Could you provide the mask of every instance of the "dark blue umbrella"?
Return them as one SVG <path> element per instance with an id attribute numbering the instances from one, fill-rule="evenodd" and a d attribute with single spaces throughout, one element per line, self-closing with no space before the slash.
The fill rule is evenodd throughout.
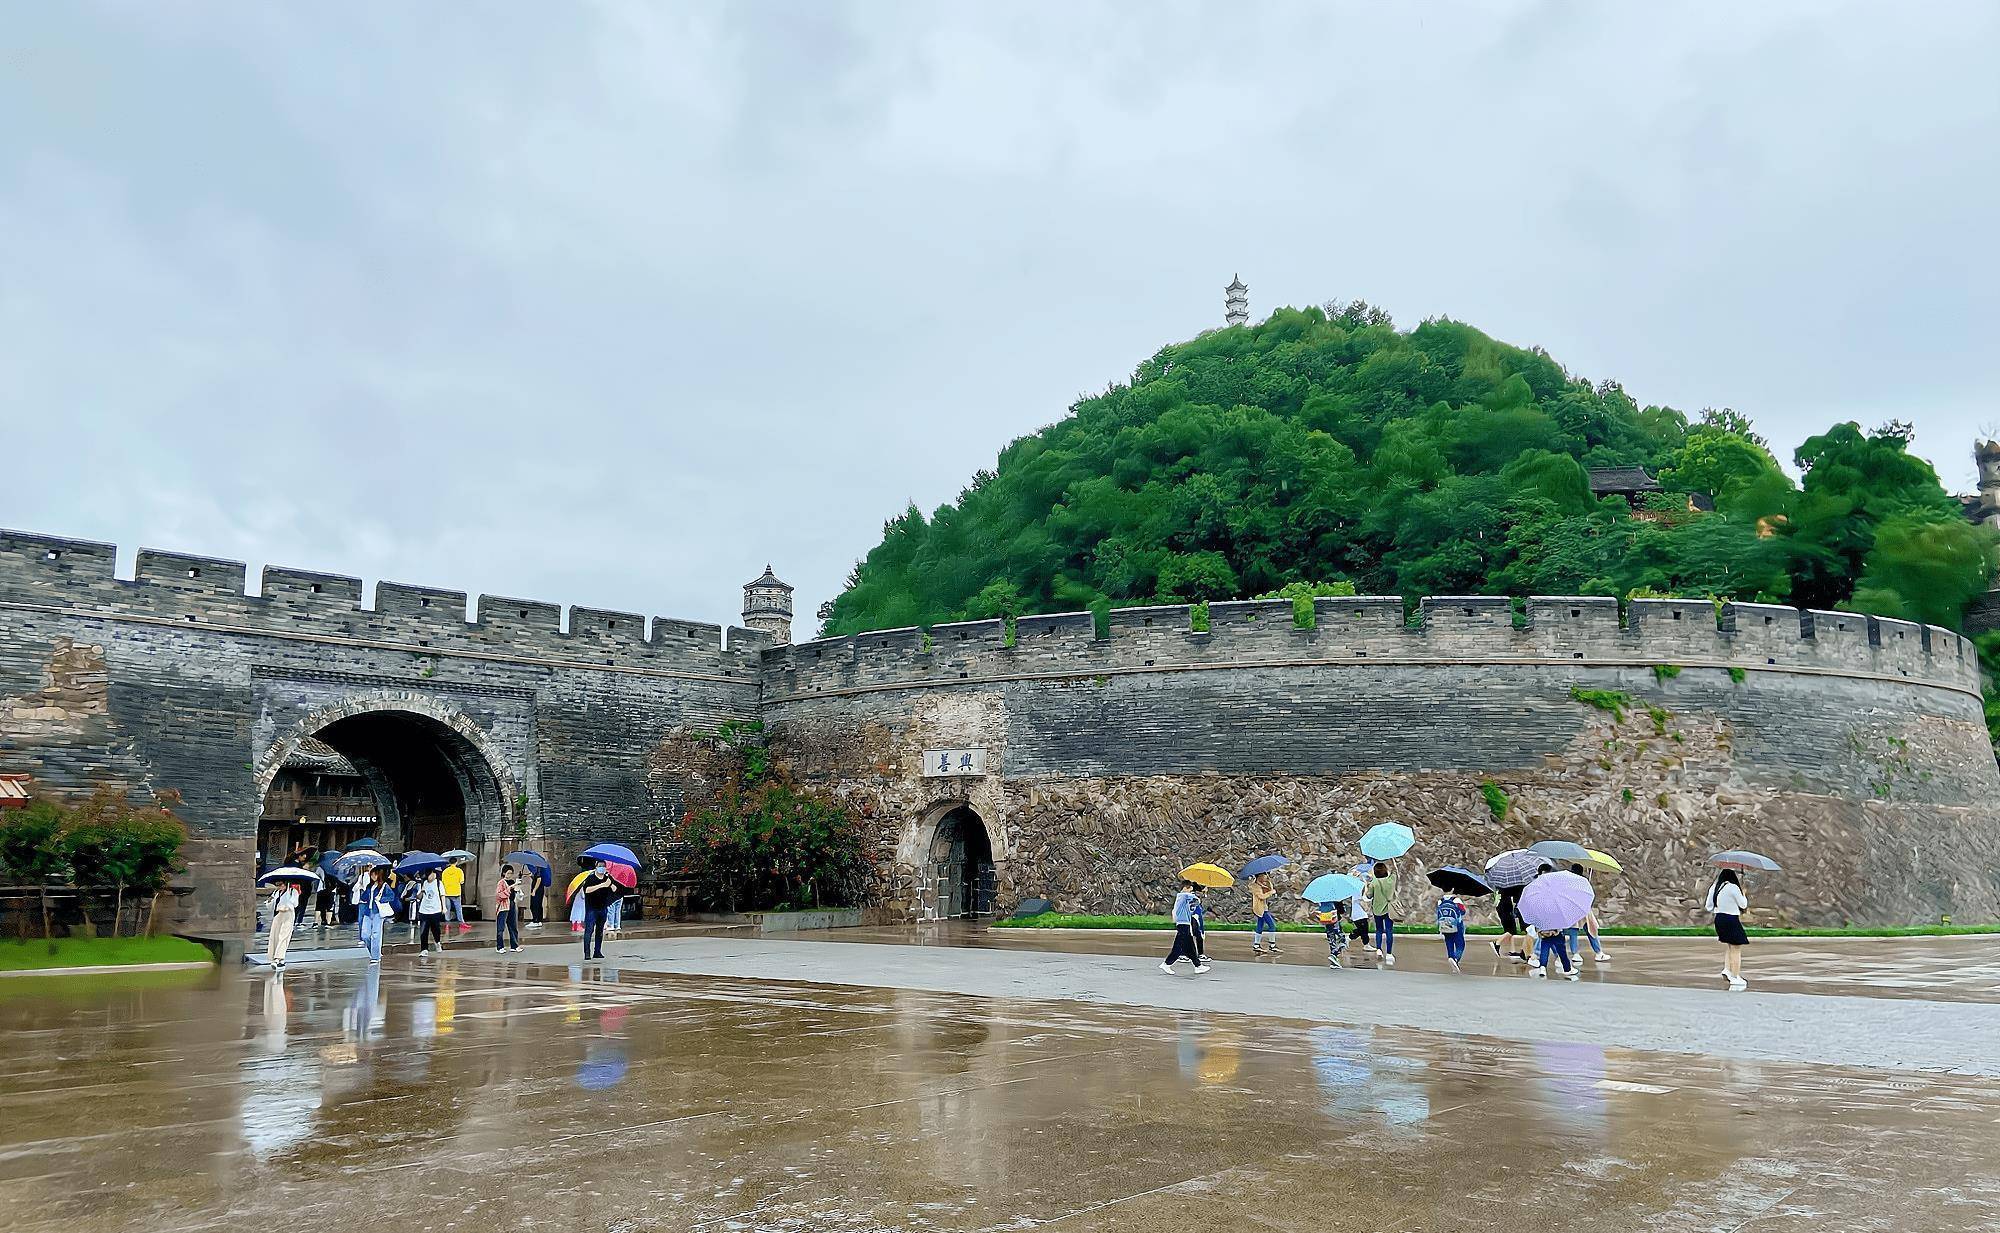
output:
<path id="1" fill-rule="evenodd" d="M 1288 866 L 1289 862 L 1288 858 L 1273 854 L 1256 858 L 1244 865 L 1237 875 L 1239 881 Z"/>
<path id="2" fill-rule="evenodd" d="M 342 857 L 342 853 L 330 850 L 322 853 L 318 861 L 318 867 L 323 874 L 332 875 L 336 865 Z"/>
<path id="3" fill-rule="evenodd" d="M 1454 894 L 1476 896 L 1481 896 L 1494 893 L 1493 888 L 1483 877 L 1471 870 L 1458 866 L 1445 866 L 1428 872 L 1427 879 L 1439 889 Z"/>
<path id="4" fill-rule="evenodd" d="M 437 854 L 423 851 L 412 851 L 405 854 L 395 865 L 396 872 L 405 875 L 421 875 L 430 871 L 443 869 L 449 862 L 443 857 Z"/>
<path id="5" fill-rule="evenodd" d="M 603 861 L 614 861 L 636 868 L 640 865 L 640 861 L 630 848 L 614 843 L 601 843 L 584 850 L 579 857 L 586 862 Z"/>
<path id="6" fill-rule="evenodd" d="M 343 849 L 344 852 L 350 853 L 362 850 L 376 850 L 379 845 L 374 838 L 364 837 L 348 843 Z"/>
<path id="7" fill-rule="evenodd" d="M 554 876 L 552 865 L 546 856 L 533 850 L 520 850 L 507 853 L 502 857 L 503 863 L 520 865 L 539 872 L 544 882 L 553 882 Z"/>

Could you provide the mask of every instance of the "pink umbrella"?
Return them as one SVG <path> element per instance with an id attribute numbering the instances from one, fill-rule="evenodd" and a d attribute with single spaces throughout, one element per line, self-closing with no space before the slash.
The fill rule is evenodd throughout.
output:
<path id="1" fill-rule="evenodd" d="M 606 862 L 606 868 L 611 879 L 616 883 L 629 889 L 636 887 L 636 870 L 629 866 L 618 862 Z"/>
<path id="2" fill-rule="evenodd" d="M 1520 916 L 1531 926 L 1539 930 L 1562 930 L 1576 926 L 1589 914 L 1594 902 L 1594 889 L 1584 877 L 1568 872 L 1553 872 L 1539 876 L 1522 891 L 1519 906 Z"/>

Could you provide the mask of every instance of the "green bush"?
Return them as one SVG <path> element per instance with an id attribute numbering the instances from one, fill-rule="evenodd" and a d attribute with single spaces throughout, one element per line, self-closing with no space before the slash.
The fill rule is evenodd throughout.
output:
<path id="1" fill-rule="evenodd" d="M 167 807 L 177 795 L 164 792 L 155 805 L 134 805 L 124 791 L 106 785 L 79 804 L 67 805 L 43 799 L 0 819 L 0 877 L 17 884 L 108 886 L 115 888 L 112 934 L 118 936 L 127 894 L 149 898 L 165 887 L 173 874 L 183 868 L 178 855 L 188 836 L 185 826 Z"/>
<path id="2" fill-rule="evenodd" d="M 1573 686 L 1570 691 L 1571 697 L 1575 700 L 1613 714 L 1616 720 L 1623 723 L 1627 709 L 1633 704 L 1630 695 L 1624 691 L 1588 689 Z"/>
<path id="3" fill-rule="evenodd" d="M 772 772 L 762 746 L 745 745 L 746 760 L 739 774 L 726 781 L 711 804 L 690 812 L 681 820 L 676 837 L 688 847 L 686 873 L 691 877 L 693 897 L 699 907 L 728 912 L 858 906 L 866 892 L 870 870 L 867 833 L 861 819 L 841 805 Z"/>
<path id="4" fill-rule="evenodd" d="M 1507 792 L 1494 782 L 1488 780 L 1481 783 L 1480 792 L 1491 814 L 1496 821 L 1504 822 L 1511 807 L 1511 801 Z"/>

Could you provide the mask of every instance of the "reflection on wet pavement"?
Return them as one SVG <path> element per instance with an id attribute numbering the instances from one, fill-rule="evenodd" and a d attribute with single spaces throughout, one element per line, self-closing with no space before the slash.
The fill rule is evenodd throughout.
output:
<path id="1" fill-rule="evenodd" d="M 1464 1035 L 1185 1012 L 670 975 L 539 962 L 391 959 L 383 969 L 332 963 L 279 976 L 205 973 L 176 985 L 32 981 L 0 992 L 0 1227 L 22 1231 L 389 1228 L 699 1230 L 1334 1228 L 1739 1229 L 1872 1228 L 1966 1230 L 2000 1226 L 2000 1182 L 1992 1165 L 1998 1082 L 1818 1066 L 1736 1062 Z"/>
<path id="2" fill-rule="evenodd" d="M 1746 953 L 1745 973 L 1754 988 L 1776 992 L 2000 1003 L 2000 934 L 1929 938 L 1756 939 Z M 1156 931 L 989 928 L 954 922 L 935 922 L 918 926 L 831 930 L 795 935 L 810 940 L 977 948 L 1077 954 L 1158 955 L 1166 950 L 1172 935 Z M 1581 979 L 1598 983 L 1717 989 L 1721 947 L 1708 938 L 1611 937 L 1603 940 L 1610 963 L 1581 960 Z M 1249 933 L 1210 931 L 1208 953 L 1223 960 L 1324 967 L 1327 947 L 1320 933 L 1285 933 L 1279 957 L 1252 957 Z M 1434 933 L 1411 929 L 1398 935 L 1396 972 L 1449 972 L 1442 948 Z M 1470 937 L 1464 976 L 1526 979 L 1528 970 L 1493 953 L 1490 936 Z M 1342 961 L 1355 968 L 1373 967 L 1373 955 L 1351 946 Z"/>

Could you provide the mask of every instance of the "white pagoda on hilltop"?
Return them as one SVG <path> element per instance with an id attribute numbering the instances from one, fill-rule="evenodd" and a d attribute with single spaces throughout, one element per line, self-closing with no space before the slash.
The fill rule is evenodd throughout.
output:
<path id="1" fill-rule="evenodd" d="M 1245 325 L 1249 319 L 1247 293 L 1247 287 L 1240 279 L 1240 275 L 1232 275 L 1232 281 L 1225 289 L 1225 322 L 1227 326 Z"/>

